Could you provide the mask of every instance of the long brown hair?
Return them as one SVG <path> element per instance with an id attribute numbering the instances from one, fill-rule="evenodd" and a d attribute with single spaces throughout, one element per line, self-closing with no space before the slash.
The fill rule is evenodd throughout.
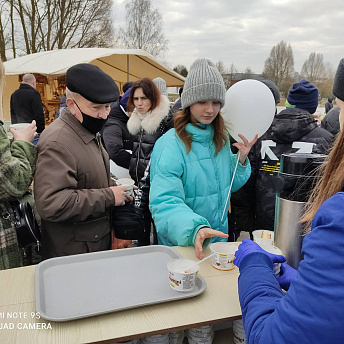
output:
<path id="1" fill-rule="evenodd" d="M 343 189 L 344 183 L 344 131 L 340 130 L 333 147 L 326 161 L 322 166 L 320 170 L 321 178 L 314 188 L 306 205 L 304 214 L 300 222 L 307 222 L 306 231 L 310 231 L 310 224 L 315 214 L 323 202 L 335 194 Z"/>
<path id="2" fill-rule="evenodd" d="M 188 123 L 198 126 L 196 123 L 192 123 L 191 116 L 190 106 L 185 109 L 177 112 L 174 118 L 174 127 L 178 135 L 185 145 L 187 154 L 189 153 L 192 147 L 192 134 L 188 133 L 185 128 Z M 222 115 L 220 111 L 213 121 L 212 124 L 214 131 L 213 141 L 216 149 L 214 154 L 217 155 L 228 141 L 228 135 Z"/>
<path id="3" fill-rule="evenodd" d="M 151 106 L 150 111 L 154 109 L 158 106 L 160 102 L 161 94 L 159 90 L 155 84 L 151 79 L 147 78 L 142 78 L 142 79 L 135 81 L 132 86 L 131 89 L 127 104 L 127 108 L 129 112 L 132 112 L 135 108 L 133 99 L 135 91 L 139 88 L 142 88 L 144 94 L 151 102 Z"/>

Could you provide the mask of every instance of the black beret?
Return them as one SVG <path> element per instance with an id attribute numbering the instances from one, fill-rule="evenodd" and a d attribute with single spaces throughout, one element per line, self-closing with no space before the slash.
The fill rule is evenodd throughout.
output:
<path id="1" fill-rule="evenodd" d="M 98 67 L 91 64 L 84 63 L 71 66 L 66 73 L 66 85 L 69 90 L 77 93 L 93 103 L 102 104 L 110 103 L 118 100 L 120 94 L 118 86 L 112 78 Z"/>
<path id="2" fill-rule="evenodd" d="M 344 101 L 344 58 L 341 60 L 337 69 L 334 81 L 333 90 L 333 95 L 339 99 L 343 101 Z"/>

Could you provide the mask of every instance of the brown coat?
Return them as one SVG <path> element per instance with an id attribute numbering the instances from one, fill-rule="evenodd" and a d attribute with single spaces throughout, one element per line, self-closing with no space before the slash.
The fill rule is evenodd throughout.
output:
<path id="1" fill-rule="evenodd" d="M 92 134 L 87 131 L 75 117 L 65 110 L 59 118 L 46 128 L 40 137 L 38 144 L 38 152 L 37 168 L 34 183 L 34 191 L 37 210 L 42 218 L 42 259 L 59 256 L 104 250 L 110 248 L 110 208 L 115 202 L 113 193 L 109 187 L 113 184 L 110 178 L 108 155 L 100 143 Z"/>

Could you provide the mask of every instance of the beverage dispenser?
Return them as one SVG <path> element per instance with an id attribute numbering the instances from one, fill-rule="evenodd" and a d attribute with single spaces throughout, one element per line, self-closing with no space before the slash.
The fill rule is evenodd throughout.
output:
<path id="1" fill-rule="evenodd" d="M 318 179 L 317 172 L 318 168 L 323 162 L 327 155 L 315 154 L 291 153 L 289 154 L 282 154 L 280 161 L 280 169 L 278 175 L 274 181 L 274 188 L 277 193 L 276 197 L 275 218 L 275 246 L 279 247 L 287 259 L 287 263 L 297 269 L 301 260 L 302 260 L 301 249 L 303 237 L 303 224 L 299 222 L 302 216 L 305 204 Z"/>

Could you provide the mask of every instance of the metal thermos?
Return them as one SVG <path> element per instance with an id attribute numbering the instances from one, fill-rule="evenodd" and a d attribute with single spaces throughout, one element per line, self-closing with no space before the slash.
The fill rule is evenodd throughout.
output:
<path id="1" fill-rule="evenodd" d="M 280 248 L 287 259 L 287 263 L 293 267 L 298 268 L 300 262 L 303 258 L 301 254 L 301 249 L 303 237 L 303 224 L 299 222 L 302 216 L 305 204 L 310 194 L 310 192 L 314 187 L 318 178 L 317 173 L 318 168 L 323 162 L 326 156 L 318 154 L 312 154 L 293 153 L 289 154 L 282 154 L 280 161 L 280 170 L 274 182 L 274 188 L 277 193 L 276 199 L 275 216 L 275 238 L 274 242 L 276 247 Z"/>

